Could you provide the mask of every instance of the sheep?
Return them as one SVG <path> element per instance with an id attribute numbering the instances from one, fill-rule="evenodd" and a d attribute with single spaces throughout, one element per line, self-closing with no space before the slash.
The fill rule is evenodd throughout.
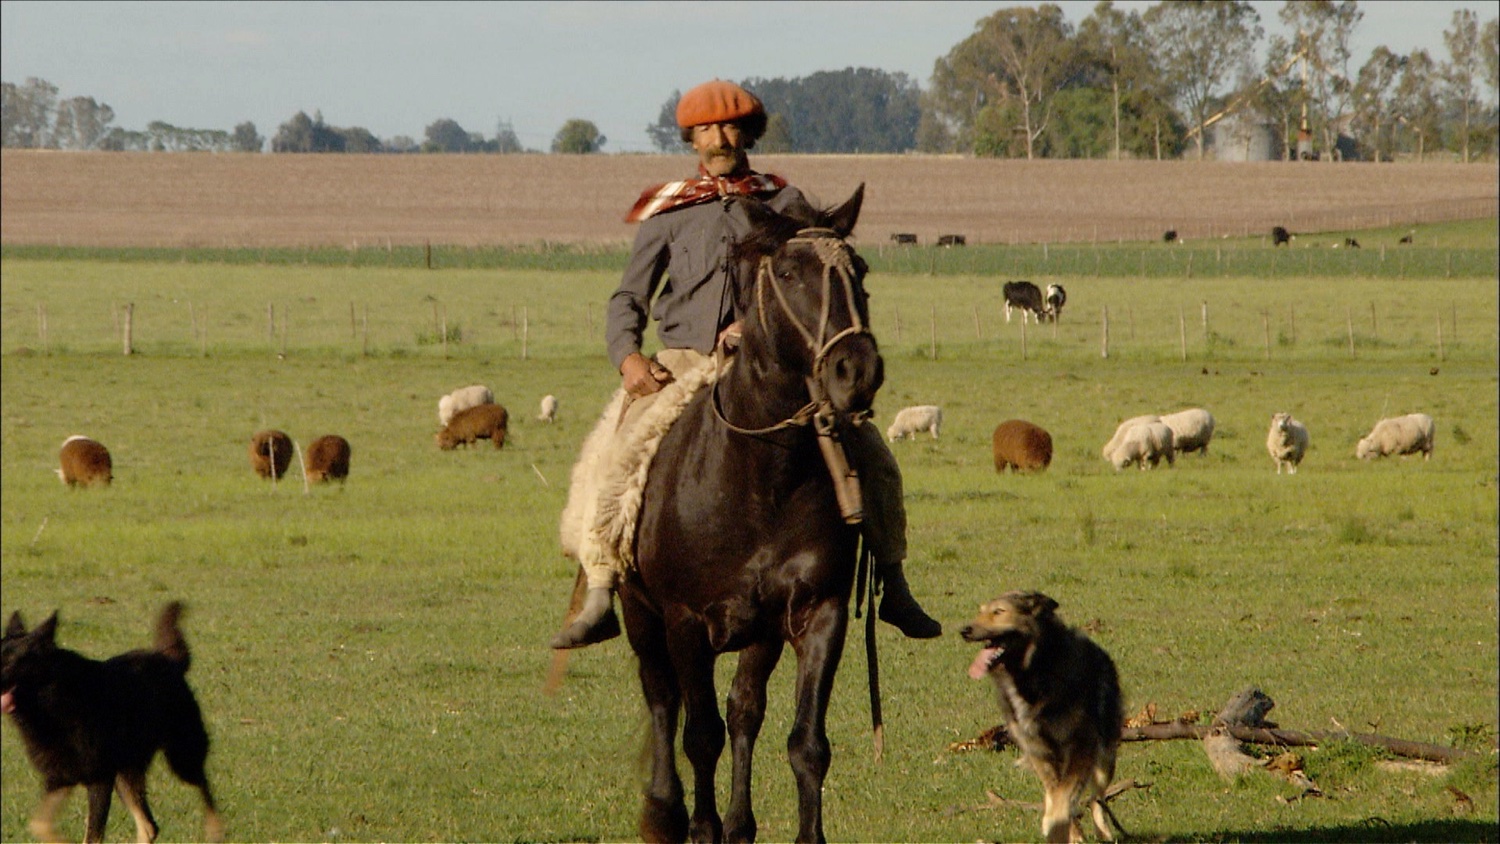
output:
<path id="1" fill-rule="evenodd" d="M 1215 427 L 1215 420 L 1209 412 L 1201 408 L 1192 408 L 1162 416 L 1160 421 L 1172 429 L 1174 441 L 1174 451 L 1181 453 L 1197 451 L 1206 456 L 1209 443 L 1213 435 Z"/>
<path id="2" fill-rule="evenodd" d="M 1157 466 L 1164 456 L 1170 466 L 1174 464 L 1174 443 L 1171 429 L 1160 421 L 1141 423 L 1127 429 L 1116 444 L 1114 450 L 1104 456 L 1118 471 L 1135 462 L 1143 470 Z"/>
<path id="3" fill-rule="evenodd" d="M 996 472 L 1004 472 L 1008 467 L 1013 471 L 1043 471 L 1049 466 L 1053 453 L 1053 445 L 1051 435 L 1039 426 L 1023 420 L 1012 419 L 1000 423 L 993 432 L 992 441 L 993 458 Z"/>
<path id="4" fill-rule="evenodd" d="M 112 460 L 109 451 L 100 443 L 86 436 L 74 435 L 64 440 L 59 453 L 60 467 L 56 471 L 61 482 L 71 487 L 79 485 L 109 485 L 112 480 Z"/>
<path id="5" fill-rule="evenodd" d="M 1307 428 L 1288 413 L 1278 412 L 1273 415 L 1266 443 L 1269 454 L 1276 463 L 1278 476 L 1284 466 L 1288 469 L 1289 474 L 1296 474 L 1300 463 L 1304 456 L 1309 442 L 1309 436 Z"/>
<path id="6" fill-rule="evenodd" d="M 1367 460 L 1390 455 L 1404 455 L 1422 452 L 1424 460 L 1430 459 L 1433 449 L 1435 430 L 1433 418 L 1426 414 L 1414 413 L 1405 416 L 1383 419 L 1378 422 L 1368 435 L 1358 441 L 1356 449 L 1357 459 Z"/>
<path id="7" fill-rule="evenodd" d="M 283 477 L 290 463 L 294 447 L 291 438 L 284 432 L 272 429 L 267 429 L 255 433 L 251 438 L 249 444 L 249 456 L 251 465 L 256 474 L 263 479 L 269 479 L 273 477 L 278 480 Z"/>
<path id="8" fill-rule="evenodd" d="M 314 440 L 308 448 L 305 455 L 304 474 L 308 482 L 324 482 L 334 480 L 345 481 L 348 475 L 351 450 L 347 440 L 337 435 L 325 435 Z"/>
<path id="9" fill-rule="evenodd" d="M 905 407 L 897 413 L 886 434 L 891 442 L 908 437 L 914 438 L 918 432 L 929 431 L 933 439 L 938 439 L 942 417 L 942 412 L 940 406 L 928 405 Z"/>
<path id="10" fill-rule="evenodd" d="M 539 411 L 538 420 L 549 423 L 555 422 L 558 405 L 558 401 L 555 396 L 548 394 L 541 399 Z"/>
<path id="11" fill-rule="evenodd" d="M 460 444 L 469 445 L 480 439 L 490 439 L 496 449 L 502 448 L 506 438 L 508 426 L 508 414 L 503 406 L 491 403 L 478 405 L 455 414 L 446 427 L 435 435 L 437 444 L 441 450 L 452 450 Z"/>
<path id="12" fill-rule="evenodd" d="M 1101 450 L 1101 454 L 1106 460 L 1110 460 L 1112 455 L 1117 449 L 1119 444 L 1123 439 L 1127 431 L 1139 424 L 1157 422 L 1161 421 L 1161 416 L 1152 414 L 1129 418 L 1121 422 L 1110 439 Z"/>
<path id="13" fill-rule="evenodd" d="M 494 396 L 490 388 L 477 384 L 457 389 L 440 399 L 438 405 L 438 413 L 440 424 L 446 427 L 456 413 L 478 405 L 494 403 Z"/>

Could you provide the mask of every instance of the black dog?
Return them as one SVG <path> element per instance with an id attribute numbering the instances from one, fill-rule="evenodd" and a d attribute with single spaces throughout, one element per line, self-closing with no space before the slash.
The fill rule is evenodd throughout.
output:
<path id="1" fill-rule="evenodd" d="M 40 840 L 59 840 L 53 821 L 60 806 L 75 785 L 84 785 L 89 793 L 85 841 L 102 841 L 113 790 L 117 790 L 135 820 L 139 841 L 152 842 L 159 831 L 146 799 L 146 772 L 159 749 L 178 778 L 198 788 L 206 805 L 205 838 L 220 841 L 223 829 L 204 770 L 210 742 L 195 697 L 184 679 L 191 657 L 178 623 L 184 607 L 176 601 L 163 608 L 156 625 L 154 649 L 132 651 L 101 662 L 56 646 L 57 613 L 29 632 L 18 613 L 13 614 L 0 641 L 0 709 L 10 714 L 22 737 L 31 761 L 43 777 L 45 793 L 28 827 Z"/>

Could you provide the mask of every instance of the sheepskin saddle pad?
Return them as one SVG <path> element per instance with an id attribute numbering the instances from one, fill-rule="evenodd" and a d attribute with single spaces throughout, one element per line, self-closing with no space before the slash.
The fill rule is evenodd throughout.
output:
<path id="1" fill-rule="evenodd" d="M 662 439 L 698 390 L 713 383 L 720 374 L 714 357 L 690 350 L 659 351 L 656 360 L 672 372 L 675 379 L 653 395 L 629 401 L 623 389 L 617 390 L 582 447 L 579 460 L 573 468 L 568 502 L 559 527 L 564 554 L 581 562 L 587 570 L 599 566 L 621 574 L 634 564 L 634 538 L 648 472 Z"/>

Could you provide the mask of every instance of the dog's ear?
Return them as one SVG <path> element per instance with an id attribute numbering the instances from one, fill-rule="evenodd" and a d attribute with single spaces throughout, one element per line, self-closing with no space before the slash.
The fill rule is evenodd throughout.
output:
<path id="1" fill-rule="evenodd" d="M 1015 593 L 1013 600 L 1014 605 L 1025 614 L 1040 619 L 1051 616 L 1059 606 L 1056 601 L 1043 593 L 1032 591 Z"/>
<path id="2" fill-rule="evenodd" d="M 58 620 L 58 614 L 55 610 L 48 618 L 31 631 L 30 636 L 34 642 L 40 643 L 49 646 L 55 645 L 55 637 Z"/>
<path id="3" fill-rule="evenodd" d="M 24 636 L 26 632 L 26 628 L 19 611 L 13 611 L 4 632 L 4 636 Z"/>

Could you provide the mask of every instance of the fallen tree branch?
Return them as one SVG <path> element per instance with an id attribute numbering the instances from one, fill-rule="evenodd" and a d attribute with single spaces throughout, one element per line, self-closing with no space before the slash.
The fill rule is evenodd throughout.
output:
<path id="1" fill-rule="evenodd" d="M 1387 750 L 1398 756 L 1450 764 L 1467 758 L 1478 758 L 1481 754 L 1454 748 L 1417 742 L 1368 733 L 1321 731 L 1302 731 L 1229 725 L 1220 727 L 1238 741 L 1261 745 L 1280 746 L 1314 746 L 1340 741 L 1350 741 Z M 1203 740 L 1215 729 L 1211 726 L 1174 722 L 1126 728 L 1122 732 L 1122 741 L 1174 740 L 1178 739 Z"/>

